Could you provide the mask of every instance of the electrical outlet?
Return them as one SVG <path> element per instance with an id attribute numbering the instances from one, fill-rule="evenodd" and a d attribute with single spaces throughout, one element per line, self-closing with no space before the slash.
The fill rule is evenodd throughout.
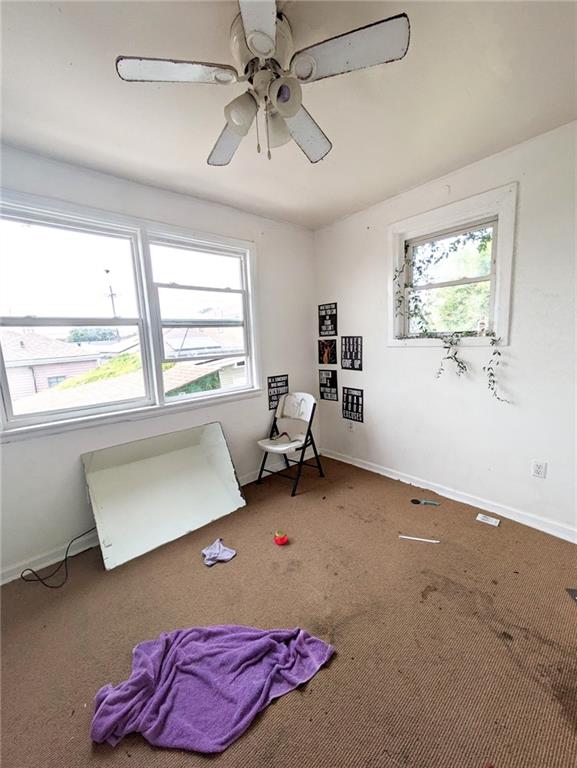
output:
<path id="1" fill-rule="evenodd" d="M 542 462 L 534 460 L 531 465 L 531 472 L 532 476 L 537 478 L 544 479 L 547 477 L 547 462 Z"/>

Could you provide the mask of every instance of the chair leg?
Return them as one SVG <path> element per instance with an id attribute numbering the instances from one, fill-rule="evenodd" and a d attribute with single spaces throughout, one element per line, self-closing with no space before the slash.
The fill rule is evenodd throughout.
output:
<path id="1" fill-rule="evenodd" d="M 296 494 L 297 487 L 300 479 L 305 451 L 304 445 L 301 450 L 301 454 L 297 469 L 297 473 L 293 485 L 291 495 L 293 498 Z"/>
<path id="2" fill-rule="evenodd" d="M 312 433 L 311 435 L 311 443 L 315 457 L 317 466 L 318 467 L 320 476 L 323 477 L 325 476 L 322 467 L 319 454 L 318 454 Z"/>
<path id="3" fill-rule="evenodd" d="M 290 469 L 290 463 L 286 454 L 283 454 L 284 461 L 285 463 L 285 467 L 288 469 Z"/>
<path id="4" fill-rule="evenodd" d="M 258 477 L 256 481 L 256 485 L 261 483 L 263 473 L 265 468 L 266 462 L 268 455 L 269 454 L 265 451 L 263 456 Z"/>

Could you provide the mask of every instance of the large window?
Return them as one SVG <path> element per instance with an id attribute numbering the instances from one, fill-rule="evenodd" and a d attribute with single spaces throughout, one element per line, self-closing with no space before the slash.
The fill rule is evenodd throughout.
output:
<path id="1" fill-rule="evenodd" d="M 200 239 L 191 233 L 140 221 L 130 221 L 100 213 L 93 215 L 59 207 L 49 209 L 18 197 L 3 203 L 0 218 L 0 375 L 3 424 L 9 429 L 124 411 L 153 409 L 255 388 L 254 345 L 251 324 L 250 245 L 217 238 Z"/>

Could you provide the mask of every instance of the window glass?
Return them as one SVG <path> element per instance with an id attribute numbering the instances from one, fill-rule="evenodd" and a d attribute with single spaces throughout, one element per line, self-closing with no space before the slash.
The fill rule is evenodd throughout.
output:
<path id="1" fill-rule="evenodd" d="M 414 285 L 421 285 L 440 282 L 446 282 L 479 277 L 490 276 L 493 233 L 493 225 L 458 235 L 448 236 L 416 245 L 412 247 Z"/>
<path id="2" fill-rule="evenodd" d="M 14 415 L 20 415 L 67 409 L 76 410 L 120 401 L 140 399 L 146 395 L 141 355 L 141 340 L 136 326 L 106 327 L 36 327 L 0 328 L 0 341 Z"/>
<path id="3" fill-rule="evenodd" d="M 241 260 L 239 256 L 228 256 L 194 250 L 189 248 L 163 244 L 151 243 L 150 248 L 154 281 L 158 283 L 173 283 L 203 287 L 238 289 L 242 288 Z"/>
<path id="4" fill-rule="evenodd" d="M 491 312 L 492 256 L 496 231 L 496 221 L 434 237 L 410 241 L 406 245 L 404 271 L 397 274 L 407 282 L 398 292 L 404 319 L 405 335 L 412 336 L 443 335 L 456 333 L 465 334 L 485 334 L 493 330 Z"/>
<path id="5" fill-rule="evenodd" d="M 191 358 L 215 358 L 230 355 L 241 355 L 245 352 L 244 345 L 244 335 L 242 327 L 228 327 L 206 327 L 202 328 L 192 327 L 163 328 L 164 355 L 166 359 Z"/>
<path id="6" fill-rule="evenodd" d="M 195 363 L 194 361 L 184 361 L 164 364 L 163 380 L 165 396 L 172 402 L 203 392 L 220 391 L 246 386 L 249 382 L 247 368 L 245 360 L 233 359 L 224 359 L 212 362 Z"/>
<path id="7" fill-rule="evenodd" d="M 196 320 L 200 321 L 229 320 L 241 321 L 243 317 L 243 299 L 242 294 L 234 293 L 198 291 L 185 289 L 158 288 L 161 316 L 163 320 Z"/>
<path id="8" fill-rule="evenodd" d="M 71 317 L 134 318 L 138 316 L 131 241 L 125 238 L 0 218 L 0 316 L 15 317 L 33 316 L 42 317 Z"/>
<path id="9" fill-rule="evenodd" d="M 430 289 L 411 293 L 409 300 L 409 331 L 411 335 L 422 333 L 481 333 L 490 330 L 489 314 L 490 304 L 490 281 Z"/>

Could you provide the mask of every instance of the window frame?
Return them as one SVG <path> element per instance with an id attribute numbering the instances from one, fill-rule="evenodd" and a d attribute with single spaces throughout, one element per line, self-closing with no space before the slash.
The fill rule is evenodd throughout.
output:
<path id="1" fill-rule="evenodd" d="M 0 436 L 4 443 L 10 436 L 62 431 L 94 423 L 111 423 L 130 418 L 142 418 L 205 406 L 215 401 L 229 401 L 260 394 L 260 362 L 254 318 L 254 279 L 256 255 L 254 243 L 145 219 L 2 189 L 0 204 L 0 217 L 25 222 L 130 239 L 138 313 L 138 318 L 49 317 L 32 316 L 0 318 L 0 327 L 22 327 L 92 325 L 100 327 L 130 325 L 139 329 L 145 397 L 84 407 L 46 411 L 30 414 L 14 414 L 3 355 L 0 346 Z M 192 249 L 237 256 L 241 262 L 245 340 L 245 357 L 247 361 L 247 384 L 239 387 L 197 393 L 173 399 L 165 398 L 162 375 L 162 332 L 157 290 L 153 281 L 150 244 L 162 240 L 168 244 L 181 243 Z"/>
<path id="2" fill-rule="evenodd" d="M 490 269 L 488 275 L 445 281 L 435 282 L 414 286 L 414 274 L 410 273 L 409 265 L 406 266 L 406 280 L 407 286 L 404 292 L 404 306 L 407 306 L 410 293 L 443 288 L 474 284 L 484 282 L 489 282 L 490 289 L 489 310 L 489 326 L 494 317 L 497 254 L 498 246 L 498 234 L 499 226 L 497 216 L 482 221 L 472 222 L 467 226 L 453 227 L 425 236 L 413 238 L 405 241 L 404 251 L 432 242 L 449 237 L 456 237 L 491 226 L 493 229 L 491 259 Z M 401 317 L 400 325 L 403 339 L 411 339 L 428 338 L 422 333 L 410 333 L 410 318 L 406 312 Z M 468 333 L 463 331 L 436 332 L 437 337 L 445 336 L 451 333 Z"/>
<path id="3" fill-rule="evenodd" d="M 492 251 L 491 308 L 491 317 L 494 335 L 501 338 L 501 346 L 509 345 L 511 290 L 518 183 L 514 182 L 393 223 L 388 228 L 389 273 L 388 288 L 388 314 L 387 347 L 440 347 L 443 343 L 442 334 L 430 337 L 419 335 L 405 335 L 407 319 L 395 313 L 395 288 L 393 277 L 395 271 L 404 263 L 406 243 L 427 242 L 445 233 L 455 233 L 459 231 L 469 231 L 484 223 L 495 220 L 497 236 Z M 461 335 L 461 347 L 490 346 L 491 336 Z"/>

